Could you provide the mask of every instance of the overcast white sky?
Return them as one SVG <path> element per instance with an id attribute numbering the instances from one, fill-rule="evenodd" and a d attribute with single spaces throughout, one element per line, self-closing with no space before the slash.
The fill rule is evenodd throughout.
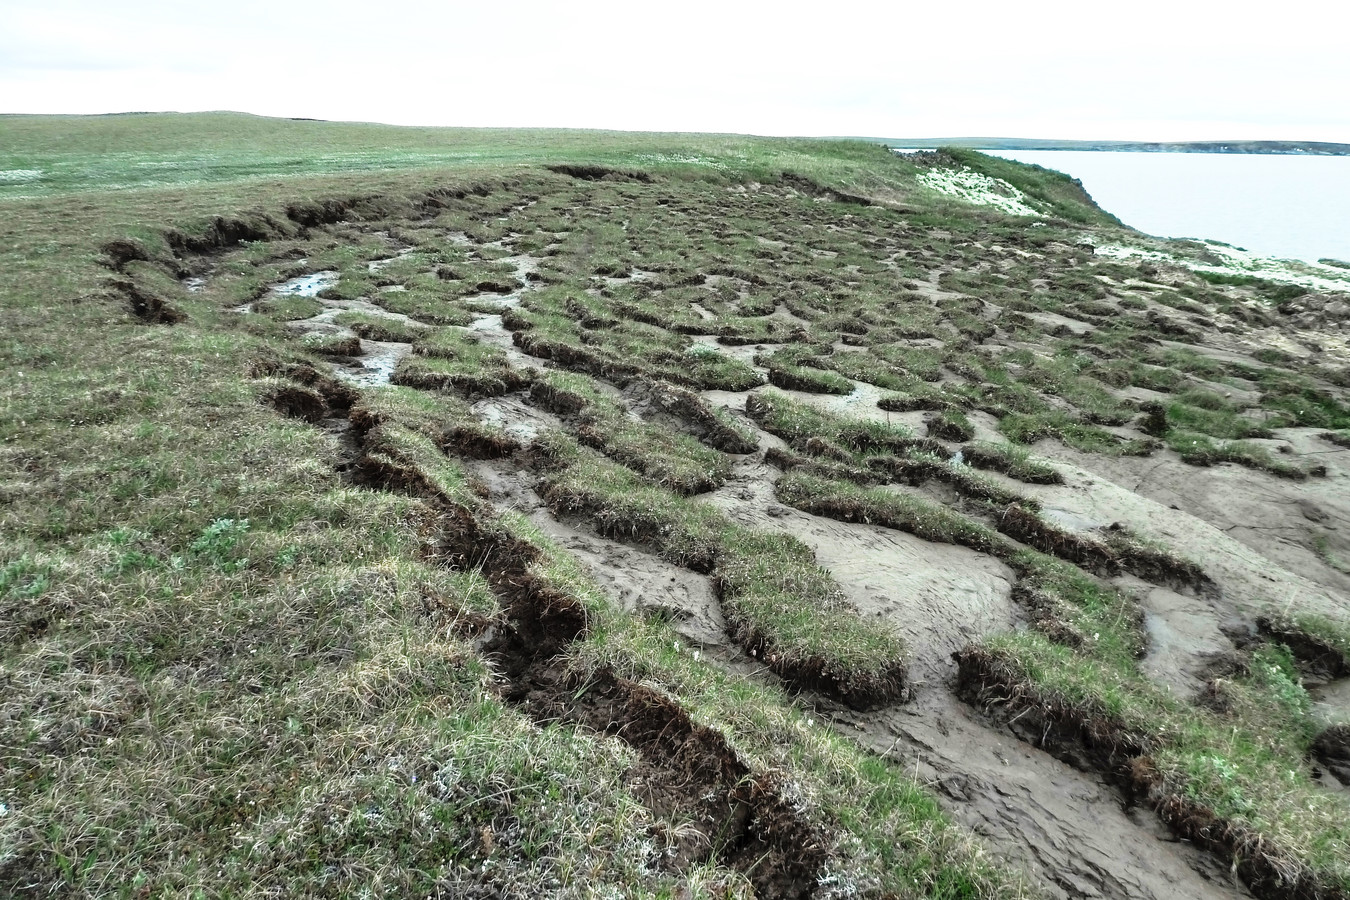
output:
<path id="1" fill-rule="evenodd" d="M 1173 140 L 1233 138 L 1350 141 L 1350 65 L 1337 3 L 1289 0 L 1248 15 L 1240 3 L 1156 0 L 1109 4 L 991 0 L 805 4 L 541 2 L 376 2 L 256 0 L 199 3 L 188 0 L 0 0 L 0 112 L 49 113 L 230 109 L 269 115 L 436 125 L 569 127 L 885 137 L 984 136 Z"/>

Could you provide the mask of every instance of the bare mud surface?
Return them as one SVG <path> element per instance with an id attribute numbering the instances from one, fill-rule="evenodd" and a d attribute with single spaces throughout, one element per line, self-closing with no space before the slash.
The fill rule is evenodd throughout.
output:
<path id="1" fill-rule="evenodd" d="M 942 794 L 953 816 L 982 836 L 995 853 L 1031 874 L 1052 898 L 1147 898 L 1151 900 L 1203 900 L 1251 896 L 1242 886 L 1234 883 L 1226 869 L 1189 843 L 1174 840 L 1149 809 L 1123 809 L 1118 791 L 1095 776 L 1071 767 L 1003 729 L 996 728 L 945 690 L 934 688 L 904 707 L 881 711 L 863 718 L 838 710 L 833 718 L 837 728 L 874 750 L 913 767 L 916 777 Z"/>
<path id="2" fill-rule="evenodd" d="M 1222 617 L 1236 613 L 1250 619 L 1296 597 L 1305 610 L 1334 614 L 1345 612 L 1344 592 L 1350 584 L 1345 575 L 1331 568 L 1309 546 L 1309 532 L 1315 524 L 1340 525 L 1350 524 L 1350 480 L 1330 461 L 1328 478 L 1292 482 L 1230 464 L 1205 468 L 1189 465 L 1161 451 L 1151 458 L 1090 458 L 1052 442 L 1042 442 L 1036 451 L 1057 462 L 1068 483 L 1063 486 L 1029 486 L 1026 491 L 1058 515 L 1072 513 L 1087 527 L 1106 527 L 1116 521 L 1147 537 L 1156 538 L 1197 563 L 1216 581 L 1229 608 L 1219 611 Z M 1328 529 L 1329 539 L 1339 545 L 1344 538 Z"/>
<path id="3" fill-rule="evenodd" d="M 1125 575 L 1116 582 L 1137 597 L 1144 612 L 1149 647 L 1140 667 L 1144 673 L 1179 696 L 1191 697 L 1203 688 L 1204 680 L 1200 675 L 1208 661 L 1232 648 L 1232 643 L 1220 630 L 1226 623 L 1218 611 L 1219 604 L 1212 600 L 1183 595 L 1168 588 L 1155 586 Z"/>
<path id="4" fill-rule="evenodd" d="M 888 528 L 842 522 L 809 514 L 777 503 L 772 484 L 782 473 L 753 456 L 738 462 L 725 486 L 704 498 L 742 524 L 791 534 L 813 548 L 821 565 L 830 570 L 850 601 L 865 615 L 887 622 L 904 636 L 913 656 L 908 659 L 911 679 L 917 690 L 954 672 L 951 654 L 980 637 L 1013 629 L 1022 617 L 1011 599 L 1012 573 L 1002 563 L 986 555 L 953 545 L 933 544 Z"/>

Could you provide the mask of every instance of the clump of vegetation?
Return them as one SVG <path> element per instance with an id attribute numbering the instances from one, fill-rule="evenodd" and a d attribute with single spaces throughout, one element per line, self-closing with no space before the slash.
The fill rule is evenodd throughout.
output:
<path id="1" fill-rule="evenodd" d="M 1005 555 L 1011 551 L 1004 547 L 1002 538 L 991 529 L 941 505 L 906 494 L 824 479 L 802 473 L 792 472 L 780 479 L 775 488 L 776 495 L 784 503 L 807 512 L 847 521 L 882 525 L 911 533 L 925 540 L 956 544 L 996 555 Z"/>
<path id="2" fill-rule="evenodd" d="M 359 356 L 361 352 L 360 338 L 350 335 L 343 335 L 338 333 L 311 332 L 304 335 L 301 340 L 301 344 L 306 350 L 323 355 L 347 357 Z"/>
<path id="3" fill-rule="evenodd" d="M 481 341 L 475 336 L 451 329 L 440 329 L 416 338 L 412 348 L 413 353 L 400 361 L 390 380 L 395 384 L 424 389 L 439 390 L 451 389 L 467 395 L 497 396 L 527 386 L 533 377 L 529 370 L 521 370 L 512 365 L 504 350 Z"/>
<path id="4" fill-rule="evenodd" d="M 1057 470 L 1048 464 L 1032 459 L 1029 451 L 1017 445 L 976 442 L 962 448 L 963 461 L 972 467 L 999 472 L 1017 480 L 1032 484 L 1063 484 L 1063 475 Z"/>
<path id="5" fill-rule="evenodd" d="M 559 372 L 544 372 L 531 392 L 555 411 L 575 416 L 575 435 L 582 444 L 598 450 L 658 485 L 683 495 L 703 493 L 721 487 L 730 473 L 731 461 L 723 452 L 704 445 L 689 435 L 636 418 L 619 402 L 599 390 L 586 376 Z"/>
<path id="6" fill-rule="evenodd" d="M 1193 465 L 1208 466 L 1230 461 L 1250 468 L 1262 470 L 1283 478 L 1302 480 L 1308 477 L 1309 471 L 1295 464 L 1277 460 L 1263 447 L 1243 441 L 1214 441 L 1206 435 L 1174 430 L 1167 432 L 1166 445 L 1181 456 L 1182 460 Z"/>
<path id="7" fill-rule="evenodd" d="M 987 641 L 960 653 L 962 689 L 970 699 L 1034 718 L 1038 728 L 1061 735 L 1057 749 L 1072 753 L 1080 747 L 1102 768 L 1117 768 L 1120 757 L 1130 760 L 1131 786 L 1158 804 L 1164 820 L 1233 859 L 1237 872 L 1249 883 L 1273 883 L 1292 889 L 1299 885 L 1341 886 L 1350 882 L 1344 856 L 1332 849 L 1347 839 L 1343 802 L 1316 784 L 1305 756 L 1315 733 L 1309 718 L 1310 705 L 1287 653 L 1278 648 L 1259 652 L 1245 675 L 1225 682 L 1221 712 L 1188 704 L 1162 690 L 1126 662 L 1072 650 L 1033 632 Z M 1200 820 L 1211 823 L 1204 835 L 1191 831 Z"/>
<path id="8" fill-rule="evenodd" d="M 420 337 L 424 329 L 406 323 L 400 320 L 376 314 L 351 311 L 345 311 L 334 317 L 335 324 L 349 328 L 361 338 L 374 341 L 406 343 L 412 343 Z"/>
<path id="9" fill-rule="evenodd" d="M 1147 441 L 1120 437 L 1099 427 L 1075 421 L 1063 412 L 1050 412 L 1036 415 L 1013 413 L 1000 420 L 999 431 L 1015 444 L 1031 444 L 1046 438 L 1053 437 L 1082 452 L 1124 456 L 1148 456 L 1155 446 Z"/>
<path id="10" fill-rule="evenodd" d="M 966 416 L 960 410 L 948 410 L 931 417 L 926 422 L 928 433 L 933 437 L 956 442 L 963 442 L 971 440 L 974 436 L 974 427 Z"/>

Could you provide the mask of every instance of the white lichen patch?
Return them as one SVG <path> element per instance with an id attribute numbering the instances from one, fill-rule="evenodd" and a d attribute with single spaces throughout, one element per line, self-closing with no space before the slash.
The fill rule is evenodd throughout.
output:
<path id="1" fill-rule="evenodd" d="M 723 169 L 728 168 L 725 164 L 711 157 L 685 154 L 637 154 L 636 158 L 645 162 L 658 163 L 671 163 Z"/>
<path id="2" fill-rule="evenodd" d="M 1312 290 L 1341 292 L 1350 290 L 1350 271 L 1318 263 L 1263 257 L 1249 251 L 1216 242 L 1205 242 L 1204 249 L 1209 259 L 1205 260 L 1120 244 L 1097 246 L 1094 255 L 1116 259 L 1135 258 L 1172 265 L 1179 265 L 1196 272 L 1257 277 L 1277 282 L 1297 285 Z M 1217 265 L 1214 259 L 1222 260 Z"/>
<path id="3" fill-rule="evenodd" d="M 1041 215 L 1030 203 L 1025 194 L 1004 180 L 993 178 L 964 167 L 960 169 L 935 168 L 918 175 L 918 181 L 926 187 L 971 204 L 994 207 L 1010 215 L 1037 217 Z"/>
<path id="4" fill-rule="evenodd" d="M 10 170 L 0 170 L 0 183 L 23 183 L 35 181 L 40 179 L 42 175 L 42 171 L 38 169 L 12 169 Z"/>

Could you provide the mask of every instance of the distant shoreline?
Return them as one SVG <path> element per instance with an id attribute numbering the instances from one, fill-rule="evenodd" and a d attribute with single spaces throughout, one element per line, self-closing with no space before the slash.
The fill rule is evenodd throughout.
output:
<path id="1" fill-rule="evenodd" d="M 1104 141 L 998 138 L 934 138 L 918 139 L 866 138 L 895 149 L 928 148 L 948 146 L 979 150 L 1016 150 L 1071 151 L 1209 153 L 1321 156 L 1350 156 L 1350 143 L 1338 143 L 1307 141 L 1202 141 L 1180 142 Z"/>

